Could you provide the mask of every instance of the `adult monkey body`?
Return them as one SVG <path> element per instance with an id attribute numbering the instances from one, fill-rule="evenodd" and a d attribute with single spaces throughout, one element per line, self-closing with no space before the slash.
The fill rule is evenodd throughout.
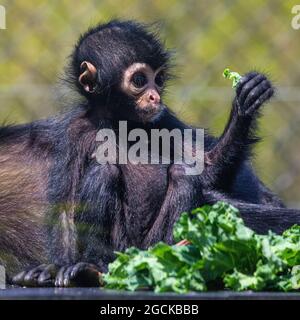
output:
<path id="1" fill-rule="evenodd" d="M 117 134 L 118 121 L 127 119 L 129 129 L 140 128 L 146 130 L 166 128 L 170 130 L 177 128 L 182 131 L 189 127 L 173 115 L 161 101 L 169 70 L 169 54 L 154 35 L 147 31 L 145 27 L 134 22 L 113 21 L 90 30 L 80 40 L 74 50 L 69 75 L 70 80 L 87 100 L 61 116 L 25 125 L 0 128 L 0 264 L 5 266 L 10 277 L 25 269 L 14 278 L 14 283 L 29 286 L 49 286 L 96 285 L 98 271 L 102 271 L 113 258 L 113 250 L 119 251 L 133 245 L 144 248 L 160 240 L 172 243 L 172 228 L 180 213 L 206 203 L 212 203 L 218 200 L 226 200 L 239 208 L 247 224 L 258 232 L 265 232 L 269 229 L 279 232 L 291 225 L 300 221 L 300 211 L 284 208 L 280 200 L 265 187 L 254 174 L 248 163 L 250 147 L 255 141 L 253 131 L 260 106 L 273 95 L 273 88 L 264 75 L 252 72 L 244 76 L 238 86 L 229 121 L 221 137 L 217 139 L 207 135 L 205 139 L 205 171 L 199 176 L 185 176 L 185 165 L 99 165 L 94 156 L 97 145 L 95 141 L 97 132 L 102 128 L 113 128 Z"/>

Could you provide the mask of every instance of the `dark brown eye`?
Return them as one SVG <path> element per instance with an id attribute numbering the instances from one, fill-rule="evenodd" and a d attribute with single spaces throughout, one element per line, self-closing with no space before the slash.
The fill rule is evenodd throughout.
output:
<path id="1" fill-rule="evenodd" d="M 134 85 L 136 88 L 140 88 L 144 87 L 147 83 L 147 79 L 145 75 L 143 74 L 144 73 L 138 72 L 134 74 L 131 80 Z"/>
<path id="2" fill-rule="evenodd" d="M 165 75 L 163 71 L 162 71 L 158 73 L 155 78 L 155 82 L 157 86 L 162 87 L 163 87 L 165 80 Z"/>

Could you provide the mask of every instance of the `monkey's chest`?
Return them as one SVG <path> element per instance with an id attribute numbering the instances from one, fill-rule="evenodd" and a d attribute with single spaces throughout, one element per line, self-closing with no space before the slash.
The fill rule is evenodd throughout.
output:
<path id="1" fill-rule="evenodd" d="M 159 212 L 164 201 L 168 185 L 167 171 L 168 169 L 168 165 L 137 165 L 129 164 L 122 167 L 122 172 L 124 184 L 124 200 L 123 198 L 124 211 L 126 222 L 126 228 L 133 245 L 138 245 L 154 222 Z"/>

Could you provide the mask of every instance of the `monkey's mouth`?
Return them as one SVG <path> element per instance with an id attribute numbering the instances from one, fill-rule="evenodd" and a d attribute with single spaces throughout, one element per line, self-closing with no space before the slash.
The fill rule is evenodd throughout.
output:
<path id="1" fill-rule="evenodd" d="M 162 104 L 160 104 L 155 107 L 151 106 L 153 105 L 149 105 L 147 106 L 142 108 L 138 108 L 137 112 L 140 118 L 143 122 L 151 122 L 156 120 L 160 118 L 163 113 L 165 109 L 165 106 Z"/>

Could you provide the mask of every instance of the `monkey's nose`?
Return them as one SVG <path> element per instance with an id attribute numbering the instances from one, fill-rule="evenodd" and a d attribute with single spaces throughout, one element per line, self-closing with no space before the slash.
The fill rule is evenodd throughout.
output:
<path id="1" fill-rule="evenodd" d="M 154 91 L 150 93 L 149 96 L 149 102 L 154 105 L 156 105 L 160 103 L 160 95 L 156 92 Z"/>

